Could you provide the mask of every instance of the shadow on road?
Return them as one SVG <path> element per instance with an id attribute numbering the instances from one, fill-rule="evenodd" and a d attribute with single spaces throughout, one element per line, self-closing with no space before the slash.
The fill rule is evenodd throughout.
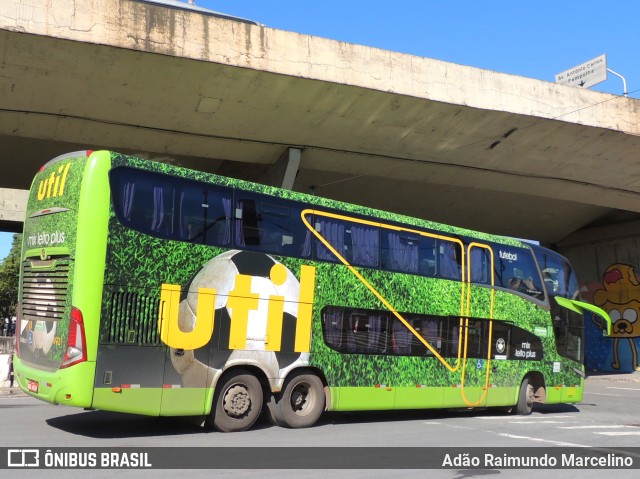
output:
<path id="1" fill-rule="evenodd" d="M 171 417 L 151 417 L 101 411 L 84 411 L 77 413 L 47 419 L 47 425 L 72 434 L 95 438 L 125 438 L 188 435 L 210 431 L 197 425 L 191 419 Z M 435 420 L 462 417 L 497 416 L 509 417 L 507 412 L 493 409 L 477 410 L 459 409 L 461 410 L 422 410 L 325 413 L 318 422 L 318 426 L 329 425 L 401 422 L 423 420 Z M 534 414 L 573 413 L 580 412 L 576 406 L 565 404 L 555 405 L 534 405 Z M 263 414 L 252 430 L 258 430 L 273 427 Z"/>
<path id="2" fill-rule="evenodd" d="M 426 410 L 388 411 L 349 412 L 333 413 L 326 413 L 320 420 L 318 424 L 345 424 L 379 422 L 395 422 L 425 420 L 434 420 L 467 417 L 512 417 L 509 412 L 502 408 L 491 408 L 487 409 L 460 409 Z M 546 405 L 534 404 L 533 410 L 533 414 L 577 413 L 581 411 L 574 404 L 562 404 Z"/>
<path id="3" fill-rule="evenodd" d="M 127 438 L 161 436 L 190 434 L 204 431 L 200 427 L 181 418 L 167 417 L 151 417 L 101 411 L 84 411 L 82 412 L 48 419 L 46 423 L 50 426 L 72 434 L 95 438 Z"/>

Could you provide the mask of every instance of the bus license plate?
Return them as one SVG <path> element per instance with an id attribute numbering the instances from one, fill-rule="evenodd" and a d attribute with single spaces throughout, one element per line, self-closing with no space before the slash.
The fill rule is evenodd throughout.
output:
<path id="1" fill-rule="evenodd" d="M 39 385 L 38 381 L 29 380 L 28 383 L 28 390 L 34 393 L 37 393 L 39 388 Z"/>

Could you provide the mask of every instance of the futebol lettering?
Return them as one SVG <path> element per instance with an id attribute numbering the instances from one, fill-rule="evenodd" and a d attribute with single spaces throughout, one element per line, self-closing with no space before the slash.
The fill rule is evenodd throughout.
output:
<path id="1" fill-rule="evenodd" d="M 499 256 L 501 259 L 505 259 L 509 261 L 517 261 L 518 255 L 517 257 L 517 253 L 513 253 L 506 251 L 499 250 Z"/>

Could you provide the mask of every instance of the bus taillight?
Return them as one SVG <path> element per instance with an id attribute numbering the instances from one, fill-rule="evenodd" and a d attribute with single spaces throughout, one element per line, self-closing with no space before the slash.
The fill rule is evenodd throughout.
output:
<path id="1" fill-rule="evenodd" d="M 78 309 L 72 306 L 67 342 L 67 346 L 60 369 L 65 368 L 83 362 L 87 360 L 86 341 L 83 319 L 82 312 Z"/>

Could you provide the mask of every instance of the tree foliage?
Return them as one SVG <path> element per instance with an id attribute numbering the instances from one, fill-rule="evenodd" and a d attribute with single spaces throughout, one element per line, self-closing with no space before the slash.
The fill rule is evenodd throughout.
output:
<path id="1" fill-rule="evenodd" d="M 16 307 L 18 299 L 19 276 L 20 264 L 20 255 L 22 240 L 22 235 L 18 234 L 14 234 L 10 251 L 7 257 L 0 262 L 0 321 L 15 316 Z"/>

